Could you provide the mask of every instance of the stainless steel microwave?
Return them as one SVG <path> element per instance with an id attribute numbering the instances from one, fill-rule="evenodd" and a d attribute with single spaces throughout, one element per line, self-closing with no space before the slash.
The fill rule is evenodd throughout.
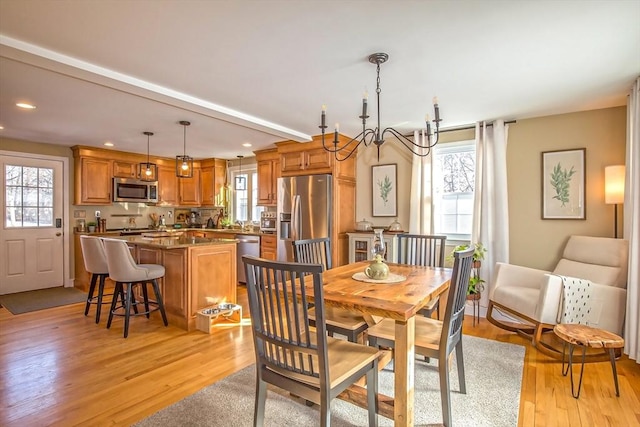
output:
<path id="1" fill-rule="evenodd" d="M 158 203 L 158 185 L 157 181 L 146 181 L 124 178 L 113 178 L 113 202 L 128 202 L 151 203 Z"/>

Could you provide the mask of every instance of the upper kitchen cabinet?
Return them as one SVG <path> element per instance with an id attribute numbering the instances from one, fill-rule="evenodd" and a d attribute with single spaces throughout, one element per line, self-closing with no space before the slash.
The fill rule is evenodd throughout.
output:
<path id="1" fill-rule="evenodd" d="M 72 147 L 74 159 L 74 205 L 108 205 L 112 203 L 112 169 L 113 161 L 105 158 L 93 157 L 94 153 L 92 149 L 87 149 L 77 146 Z"/>
<path id="2" fill-rule="evenodd" d="M 201 185 L 201 206 L 216 206 L 221 205 L 221 200 L 219 199 L 220 189 L 225 185 L 226 167 L 226 161 L 221 159 L 207 159 L 201 161 L 200 177 Z"/>
<path id="3" fill-rule="evenodd" d="M 200 167 L 194 163 L 193 178 L 177 178 L 175 172 L 175 162 L 160 160 L 158 166 L 158 206 L 200 206 L 200 194 L 201 188 L 200 181 Z"/>
<path id="4" fill-rule="evenodd" d="M 119 160 L 113 160 L 113 175 L 114 177 L 135 179 L 139 178 L 138 173 L 138 163 L 131 162 Z"/>
<path id="5" fill-rule="evenodd" d="M 276 206 L 277 202 L 277 180 L 280 176 L 280 156 L 277 149 L 268 149 L 270 150 L 255 151 L 256 157 L 258 184 L 258 196 L 257 205 L 264 206 Z"/>
<path id="6" fill-rule="evenodd" d="M 201 206 L 200 196 L 201 194 L 200 175 L 201 172 L 199 168 L 194 166 L 193 177 L 189 178 L 178 178 L 179 198 L 179 206 Z"/>
<path id="7" fill-rule="evenodd" d="M 316 174 L 331 173 L 332 159 L 332 154 L 326 151 L 323 148 L 309 149 L 281 152 L 281 170 L 283 176 L 289 176 L 303 174 Z"/>
<path id="8" fill-rule="evenodd" d="M 175 166 L 162 166 L 158 165 L 158 206 L 178 206 L 178 179 L 175 173 Z"/>
<path id="9" fill-rule="evenodd" d="M 290 176 L 316 174 L 331 174 L 337 178 L 355 179 L 356 155 L 343 162 L 339 162 L 334 159 L 334 154 L 325 150 L 322 143 L 321 136 L 314 136 L 312 141 L 308 143 L 300 143 L 292 141 L 286 141 L 275 144 L 280 155 L 281 169 L 281 176 Z M 350 138 L 340 135 L 341 144 L 348 142 Z"/>

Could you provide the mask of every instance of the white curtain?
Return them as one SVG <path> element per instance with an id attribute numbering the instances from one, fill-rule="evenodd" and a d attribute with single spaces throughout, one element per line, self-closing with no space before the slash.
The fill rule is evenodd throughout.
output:
<path id="1" fill-rule="evenodd" d="M 431 234 L 432 190 L 431 192 L 432 180 L 432 170 L 431 155 L 423 157 L 414 154 L 412 161 L 412 168 L 409 222 L 409 232 L 416 234 Z M 418 141 L 423 145 L 425 137 L 424 132 L 414 131 L 414 141 Z"/>
<path id="2" fill-rule="evenodd" d="M 476 169 L 472 234 L 472 243 L 481 242 L 488 249 L 481 267 L 480 275 L 485 281 L 485 290 L 482 294 L 481 305 L 486 307 L 492 284 L 492 279 L 495 262 L 509 262 L 509 229 L 507 183 L 507 170 L 506 153 L 508 134 L 508 127 L 503 120 L 497 120 L 491 126 L 485 122 L 476 124 Z"/>
<path id="3" fill-rule="evenodd" d="M 629 267 L 627 284 L 627 301 L 625 327 L 625 354 L 640 364 L 640 77 L 635 81 L 628 99 L 628 120 L 626 156 L 626 168 L 624 214 L 624 238 L 629 241 Z"/>

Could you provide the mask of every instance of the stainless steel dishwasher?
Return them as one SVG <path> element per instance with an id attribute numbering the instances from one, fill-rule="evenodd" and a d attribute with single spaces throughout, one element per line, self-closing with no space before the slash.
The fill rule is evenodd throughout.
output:
<path id="1" fill-rule="evenodd" d="M 238 234 L 234 236 L 237 241 L 237 274 L 238 282 L 245 283 L 246 285 L 246 277 L 244 265 L 241 257 L 244 255 L 260 256 L 260 237 L 255 235 Z"/>

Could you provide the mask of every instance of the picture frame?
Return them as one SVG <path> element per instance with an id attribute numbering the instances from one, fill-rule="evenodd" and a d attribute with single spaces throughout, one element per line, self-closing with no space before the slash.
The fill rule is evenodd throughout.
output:
<path id="1" fill-rule="evenodd" d="M 377 217 L 397 217 L 397 164 L 386 164 L 384 165 L 376 165 L 372 166 L 372 216 Z"/>
<path id="2" fill-rule="evenodd" d="M 586 148 L 581 148 L 565 150 L 541 152 L 541 183 L 542 187 L 541 216 L 543 220 L 563 219 L 586 220 L 586 200 L 585 196 L 586 180 Z"/>

